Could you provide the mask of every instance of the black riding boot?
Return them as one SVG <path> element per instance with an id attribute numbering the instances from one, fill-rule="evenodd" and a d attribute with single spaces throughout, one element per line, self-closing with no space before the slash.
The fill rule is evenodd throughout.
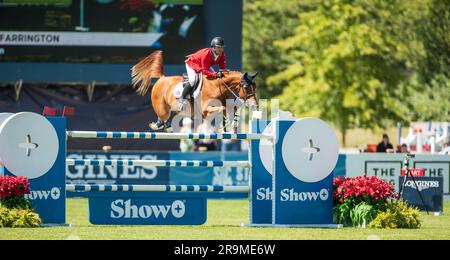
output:
<path id="1" fill-rule="evenodd" d="M 183 89 L 181 97 L 179 100 L 179 109 L 180 111 L 184 110 L 185 101 L 190 93 L 191 91 L 191 86 L 189 82 L 187 81 L 183 83 Z"/>
<path id="2" fill-rule="evenodd" d="M 187 99 L 187 97 L 191 91 L 191 87 L 192 87 L 189 82 L 184 82 L 183 85 L 182 99 Z"/>

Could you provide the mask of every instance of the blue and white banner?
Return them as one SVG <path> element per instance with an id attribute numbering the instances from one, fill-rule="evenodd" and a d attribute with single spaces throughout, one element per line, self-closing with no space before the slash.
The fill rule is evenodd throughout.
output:
<path id="1" fill-rule="evenodd" d="M 226 186 L 233 185 L 248 185 L 249 181 L 249 168 L 239 167 L 232 167 L 196 168 L 192 167 L 178 168 L 170 168 L 170 184 L 179 185 L 187 184 L 206 185 L 222 185 Z M 218 152 L 194 153 L 170 152 L 170 160 L 183 160 L 187 158 L 198 160 L 230 161 L 244 161 L 248 160 L 248 153 L 244 152 L 228 152 L 224 153 Z"/>
<path id="2" fill-rule="evenodd" d="M 207 209 L 206 198 L 198 194 L 189 194 L 185 193 L 181 194 L 159 193 L 150 192 L 126 193 L 114 193 L 103 192 L 89 196 L 89 220 L 92 224 L 109 225 L 201 225 L 206 221 L 207 215 Z"/>
<path id="3" fill-rule="evenodd" d="M 169 184 L 169 167 L 145 166 L 132 166 L 127 165 L 115 166 L 111 165 L 99 166 L 72 165 L 74 166 L 66 166 L 66 177 L 67 183 L 90 183 L 113 184 Z M 69 152 L 66 159 L 83 160 L 169 160 L 169 154 L 165 152 L 155 152 L 149 153 L 137 152 L 135 153 L 126 151 L 128 152 L 99 153 L 91 152 Z"/>

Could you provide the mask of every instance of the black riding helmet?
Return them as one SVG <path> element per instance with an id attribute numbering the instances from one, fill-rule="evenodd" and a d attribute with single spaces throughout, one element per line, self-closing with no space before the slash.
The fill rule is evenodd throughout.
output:
<path id="1" fill-rule="evenodd" d="M 225 47 L 225 40 L 221 37 L 214 37 L 211 42 L 211 47 L 217 46 L 224 47 Z"/>

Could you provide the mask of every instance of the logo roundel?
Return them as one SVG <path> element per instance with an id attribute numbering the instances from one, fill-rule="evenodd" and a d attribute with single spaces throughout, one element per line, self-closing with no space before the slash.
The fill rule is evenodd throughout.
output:
<path id="1" fill-rule="evenodd" d="M 44 117 L 36 113 L 22 112 L 10 116 L 2 121 L 0 127 L 0 159 L 7 170 L 17 176 L 24 176 L 30 179 L 38 178 L 48 172 L 54 164 L 58 155 L 59 143 L 56 131 L 50 122 Z"/>
<path id="2" fill-rule="evenodd" d="M 331 174 L 338 160 L 339 147 L 337 138 L 332 128 L 323 121 L 317 118 L 304 118 L 295 122 L 287 131 L 282 144 L 282 154 L 283 162 L 288 170 L 293 176 L 301 181 L 309 183 L 313 183 L 321 181 Z"/>
<path id="3" fill-rule="evenodd" d="M 184 216 L 185 215 L 186 207 L 182 200 L 177 200 L 172 203 L 172 208 L 171 206 L 172 213 L 175 218 L 180 218 Z"/>

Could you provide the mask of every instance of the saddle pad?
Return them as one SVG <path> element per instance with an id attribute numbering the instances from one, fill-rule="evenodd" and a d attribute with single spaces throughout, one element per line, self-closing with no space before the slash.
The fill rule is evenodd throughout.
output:
<path id="1" fill-rule="evenodd" d="M 193 95 L 194 97 L 194 99 L 196 99 L 200 96 L 202 87 L 203 76 L 201 73 L 199 76 L 199 81 L 197 85 Z M 181 98 L 181 97 L 183 90 L 183 83 L 181 82 L 174 87 L 173 94 L 175 98 Z"/>

